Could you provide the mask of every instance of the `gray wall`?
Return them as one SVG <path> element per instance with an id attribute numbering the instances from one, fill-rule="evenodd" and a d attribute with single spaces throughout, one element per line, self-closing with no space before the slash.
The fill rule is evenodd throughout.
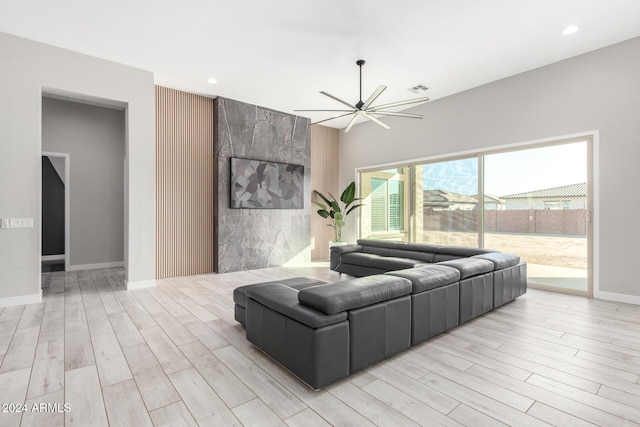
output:
<path id="1" fill-rule="evenodd" d="M 124 168 L 125 146 L 125 120 L 124 111 L 50 98 L 42 98 L 42 151 L 65 153 L 70 154 L 70 199 L 71 203 L 70 222 L 70 266 L 122 262 L 124 258 Z"/>
<path id="2" fill-rule="evenodd" d="M 308 119 L 218 97 L 215 101 L 216 162 L 217 190 L 216 211 L 216 272 L 224 272 L 246 270 L 283 265 L 289 262 L 308 262 L 310 258 L 310 165 L 310 128 Z M 303 165 L 305 169 L 304 190 L 305 209 L 233 209 L 229 208 L 230 192 L 230 157 L 245 158 Z"/>
<path id="3" fill-rule="evenodd" d="M 386 119 L 392 130 L 386 131 L 371 123 L 355 126 L 349 133 L 340 135 L 340 181 L 342 187 L 354 178 L 355 168 L 410 159 L 434 156 L 599 130 L 599 153 L 596 159 L 599 208 L 594 214 L 598 219 L 599 263 L 596 267 L 601 296 L 612 298 L 627 296 L 626 300 L 640 303 L 640 290 L 632 270 L 637 261 L 640 228 L 628 218 L 627 211 L 640 211 L 640 199 L 637 184 L 640 180 L 640 119 L 640 37 L 511 77 L 417 107 L 407 111 L 426 114 L 424 120 Z M 346 235 L 352 241 L 355 237 L 355 227 L 351 223 Z"/>
<path id="4" fill-rule="evenodd" d="M 42 91 L 66 92 L 115 102 L 126 107 L 127 133 L 127 151 L 126 170 L 128 174 L 128 186 L 125 197 L 128 206 L 125 230 L 126 240 L 127 276 L 128 282 L 144 282 L 154 279 L 154 190 L 155 186 L 154 139 L 154 86 L 152 73 L 5 34 L 0 32 L 0 56 L 2 63 L 0 70 L 0 143 L 2 150 L 0 157 L 0 182 L 13 184 L 0 186 L 0 217 L 34 218 L 34 228 L 0 230 L 0 304 L 36 301 L 40 298 L 40 196 Z"/>

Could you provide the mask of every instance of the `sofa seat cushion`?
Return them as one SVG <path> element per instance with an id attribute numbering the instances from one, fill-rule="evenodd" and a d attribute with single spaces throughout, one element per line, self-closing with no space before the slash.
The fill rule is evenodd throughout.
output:
<path id="1" fill-rule="evenodd" d="M 272 310 L 297 321 L 312 328 L 316 329 L 343 321 L 347 319 L 347 313 L 343 312 L 339 312 L 327 314 L 319 312 L 308 306 L 300 304 L 298 297 L 299 291 L 291 287 L 276 283 L 270 283 L 252 287 L 247 290 L 247 296 Z"/>
<path id="2" fill-rule="evenodd" d="M 473 258 L 477 258 L 484 259 L 490 261 L 494 263 L 494 270 L 498 270 L 515 266 L 520 263 L 520 257 L 516 255 L 505 253 L 501 253 L 497 252 L 495 253 L 491 253 L 476 255 L 473 256 Z"/>
<path id="3" fill-rule="evenodd" d="M 234 289 L 233 296 L 234 303 L 242 307 L 247 307 L 247 290 L 256 286 L 260 286 L 268 284 L 279 283 L 283 285 L 288 286 L 294 289 L 301 290 L 313 286 L 321 285 L 327 283 L 315 279 L 303 277 L 295 277 L 293 278 L 259 283 L 242 286 Z"/>
<path id="4" fill-rule="evenodd" d="M 443 265 L 457 269 L 460 273 L 460 280 L 470 277 L 494 271 L 494 263 L 484 259 L 471 257 L 469 258 L 463 258 L 440 262 L 436 265 Z"/>
<path id="5" fill-rule="evenodd" d="M 460 278 L 460 274 L 459 270 L 448 266 L 437 264 L 408 269 L 388 272 L 384 274 L 407 278 L 412 282 L 412 293 L 414 294 L 427 291 L 457 282 Z"/>
<path id="6" fill-rule="evenodd" d="M 312 287 L 298 292 L 298 299 L 302 304 L 326 314 L 334 314 L 366 306 L 410 294 L 412 289 L 411 281 L 405 278 L 383 275 L 374 275 L 334 283 L 322 286 Z"/>

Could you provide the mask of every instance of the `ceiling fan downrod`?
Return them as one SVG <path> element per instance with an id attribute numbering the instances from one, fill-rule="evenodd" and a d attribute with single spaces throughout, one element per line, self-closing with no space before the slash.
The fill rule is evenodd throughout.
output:
<path id="1" fill-rule="evenodd" d="M 359 96 L 359 101 L 355 106 L 360 110 L 361 110 L 364 103 L 362 100 L 362 66 L 366 63 L 364 62 L 366 61 L 361 59 L 356 61 L 356 65 L 359 66 L 360 79 L 359 88 L 360 89 Z"/>

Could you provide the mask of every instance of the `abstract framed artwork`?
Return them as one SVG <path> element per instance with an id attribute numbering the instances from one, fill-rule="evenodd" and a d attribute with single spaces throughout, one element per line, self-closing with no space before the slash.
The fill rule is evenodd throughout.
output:
<path id="1" fill-rule="evenodd" d="M 261 209 L 304 209 L 304 166 L 298 165 L 257 160 L 236 158 L 231 157 L 230 208 Z"/>

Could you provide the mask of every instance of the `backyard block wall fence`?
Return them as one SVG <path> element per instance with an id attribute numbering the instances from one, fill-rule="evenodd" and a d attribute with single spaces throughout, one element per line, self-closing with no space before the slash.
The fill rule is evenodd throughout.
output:
<path id="1" fill-rule="evenodd" d="M 485 232 L 536 234 L 586 236 L 586 224 L 584 218 L 585 209 L 569 209 L 567 210 L 489 210 L 484 212 Z M 438 211 L 430 209 L 425 209 L 423 215 L 424 230 L 442 230 L 466 232 L 477 232 L 478 216 L 478 211 L 465 210 L 445 211 Z"/>

